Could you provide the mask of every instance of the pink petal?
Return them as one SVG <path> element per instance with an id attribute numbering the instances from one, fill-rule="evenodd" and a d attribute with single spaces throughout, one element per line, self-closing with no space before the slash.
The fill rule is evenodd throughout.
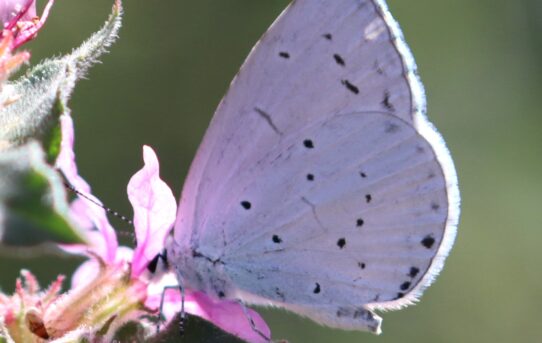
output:
<path id="1" fill-rule="evenodd" d="M 245 314 L 242 307 L 239 303 L 231 301 L 224 301 L 214 300 L 203 293 L 197 292 L 190 296 L 191 301 L 186 308 L 187 312 L 205 319 L 211 322 L 223 330 L 240 338 L 246 341 L 255 343 L 268 341 L 252 329 L 249 320 Z M 266 337 L 271 337 L 271 333 L 269 328 L 261 316 L 253 310 L 247 309 L 249 314 L 259 331 L 263 333 Z"/>
<path id="2" fill-rule="evenodd" d="M 86 230 L 91 230 L 94 226 L 93 222 L 89 217 L 87 213 L 88 209 L 88 200 L 80 198 L 75 198 L 70 205 L 69 213 L 70 217 L 77 225 L 79 227 Z"/>
<path id="3" fill-rule="evenodd" d="M 90 186 L 84 179 L 79 176 L 77 166 L 75 161 L 74 144 L 74 129 L 72 117 L 63 113 L 60 117 L 62 137 L 61 142 L 60 151 L 55 164 L 63 173 L 70 184 L 79 191 L 86 193 L 90 193 Z"/>
<path id="4" fill-rule="evenodd" d="M 95 279 L 98 274 L 100 269 L 98 261 L 94 259 L 89 259 L 78 267 L 78 268 L 74 273 L 72 277 L 71 284 L 71 288 L 72 290 L 86 286 L 88 284 Z"/>
<path id="5" fill-rule="evenodd" d="M 116 261 L 116 256 L 110 256 L 108 244 L 102 232 L 98 231 L 85 231 L 85 238 L 88 244 L 63 244 L 59 245 L 59 248 L 68 253 L 76 255 L 80 255 L 92 258 L 98 256 L 107 263 L 111 264 Z"/>
<path id="6" fill-rule="evenodd" d="M 159 162 L 153 150 L 149 146 L 144 146 L 143 153 L 145 166 L 132 177 L 128 185 L 128 196 L 134 209 L 134 223 L 137 243 L 132 264 L 132 276 L 135 277 L 142 273 L 150 261 L 164 249 L 164 241 L 169 232 L 175 219 L 176 213 L 176 201 L 170 188 L 159 178 Z"/>
<path id="7" fill-rule="evenodd" d="M 13 50 L 33 39 L 37 36 L 38 32 L 42 27 L 45 23 L 49 14 L 51 8 L 55 0 L 49 0 L 42 14 L 41 18 L 37 21 L 29 21 L 22 23 L 21 28 L 19 33 L 16 37 L 13 46 Z M 34 18 L 35 16 L 35 3 L 34 5 Z"/>
<path id="8" fill-rule="evenodd" d="M 239 303 L 232 301 L 226 301 L 214 300 L 203 293 L 199 292 L 187 292 L 185 299 L 185 311 L 190 314 L 200 317 L 212 323 L 223 330 L 248 342 L 261 343 L 269 342 L 253 330 L 248 319 Z M 180 292 L 171 288 L 166 294 L 163 310 L 163 314 L 168 321 L 172 319 L 176 313 L 180 312 L 181 301 Z M 261 316 L 253 310 L 246 308 L 249 314 L 259 331 L 263 333 L 266 337 L 271 337 L 271 333 L 269 328 Z M 156 292 L 148 295 L 145 305 L 150 308 L 158 308 L 160 303 L 161 291 L 158 295 Z"/>
<path id="9" fill-rule="evenodd" d="M 19 20 L 30 20 L 36 17 L 36 5 L 34 0 L 2 0 L 0 3 L 0 20 L 4 26 L 12 20 L 18 21 Z M 27 8 L 27 10 L 24 9 Z"/>
<path id="10" fill-rule="evenodd" d="M 130 248 L 123 246 L 119 246 L 117 250 L 116 261 L 118 263 L 122 261 L 128 263 L 133 260 L 134 251 Z"/>
<path id="11" fill-rule="evenodd" d="M 87 199 L 81 197 L 79 201 L 74 201 L 70 212 L 73 216 L 73 220 L 77 223 L 82 224 L 84 228 L 90 229 L 94 227 L 97 228 L 102 237 L 93 237 L 93 241 L 92 250 L 107 262 L 114 262 L 118 245 L 116 234 L 113 228 L 108 221 L 105 210 L 100 206 L 101 202 L 90 193 L 90 186 L 83 178 L 79 176 L 73 149 L 74 143 L 74 131 L 72 118 L 68 115 L 63 115 L 60 117 L 62 134 L 61 149 L 55 164 L 62 172 L 70 185 L 74 187 L 77 191 L 83 193 Z M 80 251 L 85 250 L 81 247 L 74 247 L 75 251 Z M 62 247 L 69 251 L 69 247 Z M 93 224 L 90 228 L 89 222 Z"/>
<path id="12" fill-rule="evenodd" d="M 74 273 L 72 277 L 72 285 L 71 289 L 74 289 L 85 286 L 92 281 L 97 277 L 100 270 L 99 263 L 96 258 L 90 258 L 90 259 L 81 264 L 78 268 Z M 127 247 L 120 246 L 117 250 L 117 254 L 115 263 L 120 263 L 116 265 L 118 266 L 132 260 L 133 250 Z M 93 237 L 104 239 L 98 232 L 92 232 L 98 234 Z"/>

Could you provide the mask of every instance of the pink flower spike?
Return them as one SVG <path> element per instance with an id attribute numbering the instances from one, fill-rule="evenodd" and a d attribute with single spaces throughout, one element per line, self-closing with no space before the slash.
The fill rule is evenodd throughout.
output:
<path id="1" fill-rule="evenodd" d="M 99 272 L 100 268 L 99 262 L 95 259 L 89 259 L 79 266 L 73 274 L 71 280 L 71 288 L 72 290 L 81 288 L 87 285 L 94 280 L 97 276 Z"/>
<path id="2" fill-rule="evenodd" d="M 136 277 L 141 274 L 152 259 L 164 249 L 164 241 L 172 226 L 176 216 L 176 203 L 175 198 L 170 188 L 159 178 L 159 163 L 155 153 L 150 147 L 144 145 L 143 154 L 145 164 L 143 168 L 134 175 L 129 182 L 127 190 L 129 199 L 134 209 L 134 224 L 137 242 L 132 263 L 132 277 Z"/>

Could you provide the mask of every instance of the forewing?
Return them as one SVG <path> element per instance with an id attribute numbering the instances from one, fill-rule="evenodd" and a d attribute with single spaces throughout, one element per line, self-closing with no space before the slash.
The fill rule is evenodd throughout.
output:
<path id="1" fill-rule="evenodd" d="M 424 108 L 423 92 L 415 77 L 415 68 L 406 44 L 393 44 L 401 41 L 400 31 L 389 25 L 391 19 L 381 4 L 366 0 L 297 0 L 287 9 L 263 37 L 250 54 L 220 105 L 205 136 L 191 168 L 181 198 L 177 227 L 178 240 L 198 239 L 193 234 L 199 235 L 205 228 L 204 220 L 220 205 L 214 195 L 225 193 L 236 183 L 239 170 L 266 153 L 267 149 L 313 122 L 339 114 L 367 111 L 387 111 L 411 124 Z"/>

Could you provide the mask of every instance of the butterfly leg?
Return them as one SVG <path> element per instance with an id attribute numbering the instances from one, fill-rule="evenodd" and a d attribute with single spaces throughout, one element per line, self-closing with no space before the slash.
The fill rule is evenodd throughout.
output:
<path id="1" fill-rule="evenodd" d="M 184 335 L 186 319 L 185 304 L 185 290 L 183 285 L 179 284 L 174 286 L 168 286 L 164 287 L 161 296 L 159 308 L 159 316 L 158 323 L 156 329 L 157 335 L 160 329 L 160 324 L 163 319 L 163 307 L 164 305 L 166 292 L 171 289 L 175 289 L 180 291 L 181 297 L 181 306 L 179 326 L 179 332 L 182 337 Z"/>
<path id="2" fill-rule="evenodd" d="M 241 300 L 237 300 L 242 309 L 244 314 L 249 322 L 253 331 L 255 332 L 265 340 L 268 342 L 272 342 L 270 338 L 271 337 L 268 337 L 262 332 L 258 329 L 246 306 L 245 305 Z"/>

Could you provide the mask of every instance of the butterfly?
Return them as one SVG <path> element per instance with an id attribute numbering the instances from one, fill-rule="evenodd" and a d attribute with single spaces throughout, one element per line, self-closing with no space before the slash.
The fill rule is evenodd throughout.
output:
<path id="1" fill-rule="evenodd" d="M 192 164 L 182 192 L 173 238 L 166 251 L 182 287 L 203 292 L 213 299 L 241 301 L 248 304 L 280 307 L 334 328 L 380 332 L 381 319 L 374 311 L 401 308 L 416 301 L 440 271 L 454 241 L 459 215 L 459 192 L 454 164 L 442 138 L 425 116 L 425 96 L 413 57 L 384 0 L 295 0 L 280 16 L 253 49 L 215 113 Z"/>

